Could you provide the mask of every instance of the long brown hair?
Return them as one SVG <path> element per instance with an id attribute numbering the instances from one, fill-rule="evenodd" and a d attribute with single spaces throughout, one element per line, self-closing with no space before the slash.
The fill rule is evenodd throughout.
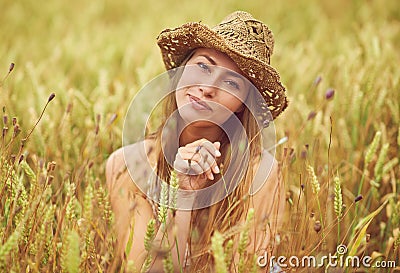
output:
<path id="1" fill-rule="evenodd" d="M 213 258 L 209 251 L 212 234 L 217 230 L 223 234 L 230 230 L 235 226 L 243 222 L 246 217 L 249 206 L 250 199 L 248 194 L 250 187 L 255 175 L 255 164 L 252 163 L 254 159 L 259 159 L 262 151 L 261 137 L 259 133 L 259 126 L 256 119 L 248 107 L 244 107 L 241 112 L 235 113 L 236 117 L 229 118 L 226 123 L 234 123 L 232 120 L 237 118 L 241 123 L 245 130 L 234 130 L 230 133 L 231 141 L 225 133 L 221 140 L 221 146 L 220 150 L 222 155 L 217 161 L 221 167 L 221 174 L 215 176 L 215 182 L 223 178 L 228 188 L 228 193 L 235 187 L 231 193 L 220 201 L 208 207 L 192 211 L 191 225 L 188 243 L 190 256 L 190 272 L 205 272 L 212 271 L 213 265 Z M 169 162 L 173 162 L 173 158 L 166 158 L 166 155 L 175 155 L 179 147 L 172 145 L 167 145 L 167 147 L 162 147 L 162 138 L 172 139 L 175 140 L 179 137 L 177 130 L 169 130 L 165 137 L 165 125 L 172 114 L 177 110 L 175 91 L 167 95 L 163 102 L 163 109 L 161 119 L 161 123 L 157 130 L 148 137 L 155 139 L 155 151 L 157 155 L 157 176 L 163 181 L 168 182 L 173 168 Z M 258 92 L 252 85 L 246 104 L 253 108 L 255 101 L 252 103 L 252 92 Z M 175 71 L 172 82 L 173 89 L 175 87 L 180 76 L 180 72 Z M 238 143 L 243 140 L 248 144 L 247 149 L 241 145 L 231 145 L 231 143 Z M 228 175 L 223 172 L 229 167 L 236 171 Z M 240 179 L 239 183 L 230 183 L 235 179 Z M 244 158 L 237 157 L 238 154 L 242 154 Z M 238 238 L 237 234 L 232 234 L 233 237 Z M 184 63 L 191 57 L 190 54 Z M 164 149 L 170 149 L 167 153 Z M 252 162 L 248 162 L 251 158 Z"/>

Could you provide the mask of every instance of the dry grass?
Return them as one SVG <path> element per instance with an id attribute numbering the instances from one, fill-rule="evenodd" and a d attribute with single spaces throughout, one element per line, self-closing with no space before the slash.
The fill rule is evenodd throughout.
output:
<path id="1" fill-rule="evenodd" d="M 123 119 L 131 98 L 147 82 L 163 70 L 155 38 L 163 28 L 176 26 L 189 20 L 202 21 L 211 25 L 220 21 L 223 16 L 236 9 L 247 10 L 270 25 L 276 37 L 276 45 L 272 63 L 280 72 L 288 91 L 291 106 L 276 122 L 277 139 L 288 135 L 289 141 L 278 148 L 277 157 L 282 163 L 283 176 L 287 187 L 287 222 L 281 233 L 277 253 L 284 255 L 295 255 L 334 253 L 337 245 L 343 243 L 357 255 L 373 255 L 384 260 L 396 260 L 399 266 L 400 184 L 400 171 L 398 159 L 400 154 L 400 52 L 400 9 L 397 1 L 270 1 L 266 3 L 225 1 L 204 1 L 198 4 L 187 1 L 70 1 L 67 5 L 57 1 L 38 3 L 31 0 L 2 2 L 0 58 L 1 83 L 0 93 L 3 121 L 0 162 L 0 272 L 102 272 L 118 269 L 114 251 L 115 238 L 112 228 L 112 216 L 105 187 L 104 164 L 109 154 L 121 145 Z M 334 182 L 336 177 L 340 180 L 343 208 L 341 216 L 337 207 L 339 191 Z M 50 103 L 32 134 L 27 138 L 53 92 L 57 95 Z M 377 132 L 382 135 L 373 148 L 370 144 Z M 311 190 L 316 178 L 320 186 L 318 193 Z M 6 77 L 10 62 L 16 63 L 13 71 Z M 306 166 L 311 166 L 316 174 L 314 180 Z M 382 210 L 369 218 L 366 217 L 383 205 Z"/>

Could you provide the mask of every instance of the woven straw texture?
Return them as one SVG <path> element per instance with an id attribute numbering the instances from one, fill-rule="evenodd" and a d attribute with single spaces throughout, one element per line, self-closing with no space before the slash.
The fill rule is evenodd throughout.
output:
<path id="1" fill-rule="evenodd" d="M 280 81 L 279 73 L 270 65 L 270 59 L 273 52 L 274 40 L 271 30 L 263 23 L 257 20 L 249 13 L 242 11 L 237 11 L 227 16 L 220 24 L 212 28 L 201 23 L 193 22 L 187 23 L 175 29 L 167 29 L 161 32 L 157 38 L 157 42 L 161 50 L 163 60 L 167 70 L 180 66 L 182 62 L 191 51 L 199 47 L 212 48 L 218 50 L 228 55 L 238 66 L 247 77 L 255 86 L 261 94 L 265 101 L 259 101 L 261 109 L 260 113 L 265 115 L 265 120 L 269 119 L 269 110 L 274 119 L 284 111 L 288 104 L 287 98 L 285 94 L 285 88 Z"/>

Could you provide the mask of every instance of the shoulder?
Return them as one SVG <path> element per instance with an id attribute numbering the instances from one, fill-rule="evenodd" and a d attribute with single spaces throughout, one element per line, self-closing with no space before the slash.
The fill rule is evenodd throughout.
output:
<path id="1" fill-rule="evenodd" d="M 255 192 L 251 195 L 249 208 L 253 208 L 255 222 L 254 227 L 254 232 L 251 232 L 252 240 L 255 243 L 249 245 L 249 251 L 262 251 L 262 253 L 271 246 L 271 243 L 274 243 L 274 238 L 276 234 L 282 226 L 285 207 L 285 187 L 281 178 L 279 163 L 269 151 L 263 151 L 261 158 L 258 162 L 258 169 L 256 166 L 256 175 L 253 184 L 259 185 Z"/>
<path id="2" fill-rule="evenodd" d="M 140 165 L 140 163 L 148 160 L 147 155 L 154 150 L 154 140 L 145 140 L 139 142 L 122 147 L 116 150 L 111 154 L 107 160 L 106 165 L 106 176 L 107 184 L 109 187 L 125 173 L 127 173 L 129 166 L 133 164 Z"/>
<path id="3" fill-rule="evenodd" d="M 283 214 L 285 206 L 285 202 L 286 198 L 285 193 L 285 186 L 282 177 L 279 163 L 271 154 L 266 151 L 264 151 L 262 155 L 255 179 L 253 184 L 258 185 L 258 187 L 253 194 L 253 203 L 252 205 L 255 211 L 255 217 L 261 222 L 267 215 L 270 222 L 274 227 L 278 227 L 282 225 Z"/>
<path id="4" fill-rule="evenodd" d="M 118 174 L 123 172 L 127 169 L 126 162 L 126 157 L 130 154 L 140 154 L 140 147 L 142 146 L 141 142 L 137 143 L 122 147 L 116 150 L 111 154 L 107 160 L 106 167 L 106 174 L 108 182 L 111 178 L 115 179 Z"/>
<path id="5" fill-rule="evenodd" d="M 261 191 L 268 191 L 269 188 L 274 187 L 278 183 L 279 177 L 279 166 L 278 162 L 273 155 L 266 150 L 264 150 L 261 155 L 260 159 L 255 170 L 255 174 L 251 189 L 250 190 L 250 194 L 254 195 Z"/>

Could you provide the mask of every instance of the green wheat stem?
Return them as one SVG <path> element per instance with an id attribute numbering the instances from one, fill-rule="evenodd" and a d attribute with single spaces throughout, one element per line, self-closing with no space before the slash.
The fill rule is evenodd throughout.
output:
<path id="1" fill-rule="evenodd" d="M 183 268 L 180 262 L 181 261 L 180 258 L 180 254 L 178 244 L 177 236 L 176 235 L 174 239 L 175 241 L 175 246 L 177 251 L 177 255 L 179 266 L 180 272 L 183 273 Z"/>
<path id="2" fill-rule="evenodd" d="M 338 176 L 337 175 L 334 179 L 334 208 L 337 218 L 337 223 L 338 227 L 337 234 L 338 238 L 338 242 L 340 242 L 340 220 L 342 216 L 343 202 L 341 186 L 340 180 Z"/>
<path id="3" fill-rule="evenodd" d="M 365 178 L 366 168 L 364 168 L 360 182 L 359 187 L 357 192 L 357 196 L 361 194 L 362 188 Z M 355 214 L 356 218 L 358 214 L 358 208 L 359 204 L 357 202 L 356 204 L 355 210 Z"/>
<path id="4" fill-rule="evenodd" d="M 309 174 L 311 177 L 311 184 L 313 193 L 316 195 L 316 198 L 320 220 L 322 227 L 322 238 L 325 238 L 324 228 L 325 226 L 323 220 L 321 207 L 319 198 L 320 186 L 318 179 L 315 173 L 314 169 L 311 165 L 307 165 L 307 170 Z"/>
<path id="5" fill-rule="evenodd" d="M 381 138 L 382 133 L 379 131 L 377 131 L 370 145 L 369 146 L 365 155 L 365 162 L 360 183 L 358 188 L 357 195 L 358 196 L 360 195 L 362 190 L 365 179 L 365 178 L 369 163 L 372 161 L 373 156 L 376 152 Z M 359 204 L 358 201 L 355 205 L 355 219 L 359 218 L 358 217 L 359 209 Z M 352 229 L 353 229 L 357 221 L 354 221 L 353 224 Z M 354 230 L 353 230 L 351 235 L 354 235 Z"/>
<path id="6" fill-rule="evenodd" d="M 320 217 L 320 221 L 322 225 L 322 238 L 325 238 L 324 227 L 325 226 L 323 221 L 322 212 L 319 199 L 318 194 L 317 197 L 317 204 Z"/>
<path id="7" fill-rule="evenodd" d="M 340 220 L 341 219 L 337 218 L 337 223 L 338 227 L 337 232 L 337 241 L 340 242 Z"/>
<path id="8" fill-rule="evenodd" d="M 166 227 L 168 214 L 168 187 L 169 187 L 167 183 L 162 182 L 161 185 L 160 203 L 159 204 L 158 213 L 157 217 L 159 222 L 161 223 L 161 227 L 164 232 L 166 231 Z"/>
<path id="9" fill-rule="evenodd" d="M 381 137 L 381 132 L 379 131 L 377 131 L 372 141 L 367 150 L 365 157 L 365 161 L 364 168 L 361 180 L 358 188 L 357 195 L 360 195 L 362 190 L 363 185 L 365 178 L 365 174 L 367 170 L 369 164 L 372 160 L 373 155 L 376 153 Z M 356 211 L 357 209 L 358 205 L 356 203 Z"/>

